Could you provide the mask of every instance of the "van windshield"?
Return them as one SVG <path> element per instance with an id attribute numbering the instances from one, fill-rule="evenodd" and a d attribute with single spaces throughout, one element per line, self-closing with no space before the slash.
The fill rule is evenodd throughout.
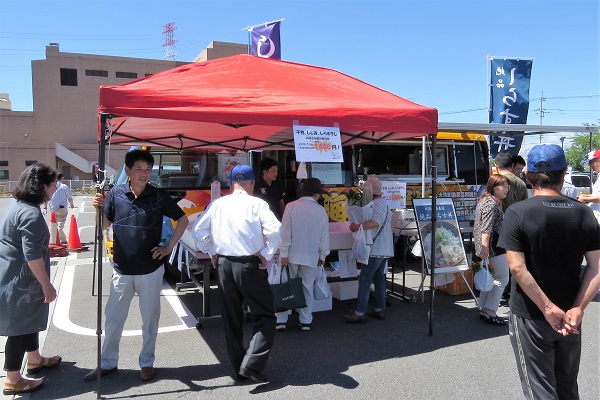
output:
<path id="1" fill-rule="evenodd" d="M 155 163 L 152 177 L 152 181 L 156 186 L 164 188 L 184 189 L 189 188 L 210 188 L 212 182 L 219 181 L 222 186 L 229 186 L 229 173 L 234 166 L 239 163 L 247 163 L 248 154 L 244 153 L 228 152 L 224 151 L 216 153 L 208 151 L 186 150 L 179 153 L 155 151 L 153 149 L 152 153 L 155 159 Z"/>

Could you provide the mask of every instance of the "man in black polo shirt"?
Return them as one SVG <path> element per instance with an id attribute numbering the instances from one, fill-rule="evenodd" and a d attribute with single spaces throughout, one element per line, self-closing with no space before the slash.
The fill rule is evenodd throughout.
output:
<path id="1" fill-rule="evenodd" d="M 279 221 L 281 222 L 285 207 L 284 197 L 285 199 L 285 192 L 281 183 L 277 181 L 278 169 L 277 162 L 273 159 L 269 158 L 265 158 L 261 163 L 262 179 L 257 180 L 253 192 L 254 196 L 260 197 L 268 203 L 271 210 L 276 216 Z"/>
<path id="2" fill-rule="evenodd" d="M 84 380 L 88 381 L 97 379 L 98 374 L 103 375 L 117 370 L 120 341 L 132 298 L 137 292 L 143 325 L 142 329 L 143 343 L 139 358 L 141 381 L 153 380 L 155 373 L 153 366 L 160 313 L 160 295 L 164 273 L 163 258 L 169 255 L 188 225 L 188 219 L 183 211 L 167 192 L 149 184 L 154 158 L 148 151 L 134 150 L 127 153 L 125 159 L 125 170 L 130 181 L 112 188 L 106 197 L 99 193 L 95 195 L 93 202 L 94 207 L 104 207 L 103 230 L 113 225 L 113 265 L 114 271 L 111 281 L 110 294 L 105 308 L 106 322 L 106 333 L 102 350 L 100 372 L 96 369 L 85 375 Z M 177 222 L 174 232 L 166 245 L 160 246 L 164 215 Z"/>

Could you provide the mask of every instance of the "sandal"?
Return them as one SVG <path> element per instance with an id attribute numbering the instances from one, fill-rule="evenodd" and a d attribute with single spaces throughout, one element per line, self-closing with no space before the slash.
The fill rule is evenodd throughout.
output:
<path id="1" fill-rule="evenodd" d="M 484 320 L 487 323 L 500 326 L 506 325 L 509 321 L 507 319 L 496 315 L 497 316 L 491 316 L 484 312 L 480 312 L 480 319 Z"/>
<path id="2" fill-rule="evenodd" d="M 38 379 L 32 379 L 20 378 L 16 383 L 12 384 L 5 381 L 4 383 L 3 394 L 8 396 L 9 395 L 17 395 L 25 393 L 30 393 L 36 391 L 42 387 L 44 382 L 42 378 Z"/>
<path id="3" fill-rule="evenodd" d="M 36 364 L 32 363 L 28 363 L 27 368 L 27 374 L 33 374 L 38 372 L 45 368 L 53 368 L 60 364 L 63 359 L 59 356 L 55 356 L 48 358 L 42 357 L 40 362 Z"/>

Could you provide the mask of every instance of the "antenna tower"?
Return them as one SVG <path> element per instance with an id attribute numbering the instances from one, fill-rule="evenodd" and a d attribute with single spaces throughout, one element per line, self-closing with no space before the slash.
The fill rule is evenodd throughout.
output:
<path id="1" fill-rule="evenodd" d="M 165 36 L 165 41 L 162 45 L 165 49 L 165 54 L 164 59 L 174 61 L 177 54 L 174 53 L 174 45 L 179 40 L 173 39 L 173 32 L 177 29 L 175 26 L 175 22 L 167 23 L 164 27 L 163 35 Z"/>

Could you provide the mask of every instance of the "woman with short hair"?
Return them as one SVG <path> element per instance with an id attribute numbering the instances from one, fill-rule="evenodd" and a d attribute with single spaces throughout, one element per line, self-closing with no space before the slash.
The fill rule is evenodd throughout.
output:
<path id="1" fill-rule="evenodd" d="M 49 229 L 39 206 L 49 199 L 56 190 L 56 171 L 47 165 L 36 163 L 27 168 L 21 175 L 13 192 L 14 201 L 9 205 L 0 222 L 0 336 L 7 336 L 4 369 L 7 373 L 3 388 L 3 395 L 15 395 L 37 391 L 43 384 L 43 378 L 33 379 L 26 378 L 21 375 L 21 368 L 25 353 L 27 353 L 27 374 L 34 374 L 45 368 L 56 367 L 61 361 L 61 357 L 42 357 L 39 351 L 39 332 L 46 330 L 49 312 L 49 303 L 56 299 L 57 293 L 50 280 L 49 239 Z"/>

